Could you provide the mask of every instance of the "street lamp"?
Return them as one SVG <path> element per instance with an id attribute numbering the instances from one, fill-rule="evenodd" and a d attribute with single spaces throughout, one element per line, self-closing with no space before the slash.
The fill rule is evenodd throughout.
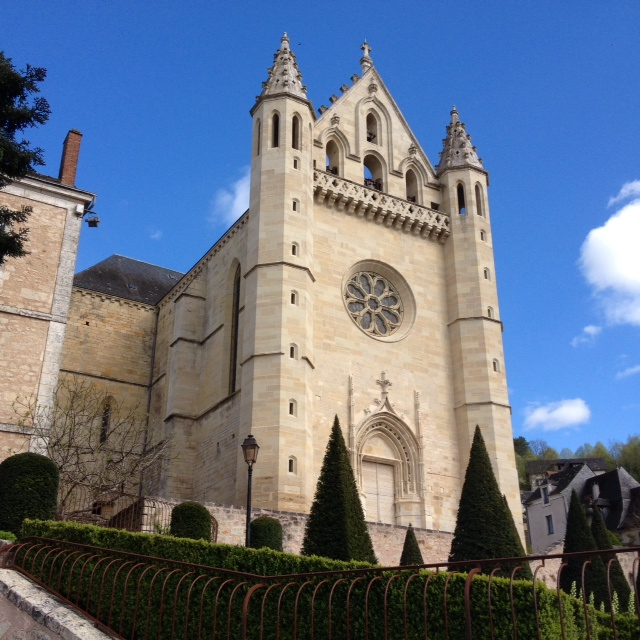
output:
<path id="1" fill-rule="evenodd" d="M 246 523 L 246 537 L 245 546 L 250 547 L 251 500 L 252 492 L 252 474 L 253 466 L 257 459 L 259 447 L 255 438 L 250 434 L 241 445 L 242 447 L 244 459 L 248 466 L 248 481 L 247 500 Z"/>

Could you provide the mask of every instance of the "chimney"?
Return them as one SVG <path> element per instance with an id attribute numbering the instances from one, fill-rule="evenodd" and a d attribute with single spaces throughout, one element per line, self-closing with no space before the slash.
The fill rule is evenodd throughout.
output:
<path id="1" fill-rule="evenodd" d="M 73 129 L 68 132 L 64 142 L 59 174 L 59 179 L 63 185 L 75 186 L 75 181 L 78 161 L 82 137 L 82 133 L 77 130 Z"/>

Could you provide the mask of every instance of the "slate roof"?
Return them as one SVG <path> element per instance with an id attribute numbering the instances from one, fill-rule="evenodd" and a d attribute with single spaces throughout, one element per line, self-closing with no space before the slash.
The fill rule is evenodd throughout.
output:
<path id="1" fill-rule="evenodd" d="M 640 487 L 639 483 L 623 468 L 619 468 L 587 480 L 584 486 L 583 496 L 594 496 L 594 484 L 597 484 L 599 489 L 596 504 L 601 507 L 607 528 L 614 531 L 624 524 L 632 497 L 632 490 Z"/>
<path id="2" fill-rule="evenodd" d="M 577 465 L 573 465 L 561 471 L 550 475 L 548 480 L 549 484 L 549 495 L 555 495 L 559 494 L 571 484 L 574 479 L 582 469 L 584 465 L 584 463 Z M 541 488 L 539 487 L 529 495 L 524 502 L 527 504 L 535 500 L 540 499 L 541 495 Z"/>
<path id="3" fill-rule="evenodd" d="M 607 470 L 607 465 L 604 458 L 577 458 L 573 459 L 565 459 L 539 460 L 527 461 L 525 465 L 525 470 L 527 475 L 558 471 L 565 467 L 573 465 L 580 467 L 584 464 L 587 464 L 591 470 L 595 472 Z"/>
<path id="4" fill-rule="evenodd" d="M 177 284 L 184 274 L 179 272 L 122 256 L 116 254 L 89 268 L 76 274 L 74 278 L 74 286 L 80 288 L 110 295 L 150 305 L 155 305 Z"/>

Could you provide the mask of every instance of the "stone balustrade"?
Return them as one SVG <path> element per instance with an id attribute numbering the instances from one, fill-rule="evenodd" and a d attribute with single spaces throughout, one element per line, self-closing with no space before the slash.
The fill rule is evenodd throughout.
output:
<path id="1" fill-rule="evenodd" d="M 450 234 L 450 215 L 379 191 L 326 172 L 315 170 L 314 175 L 314 194 L 316 202 L 349 214 L 361 217 L 371 221 L 428 239 L 443 243 Z"/>

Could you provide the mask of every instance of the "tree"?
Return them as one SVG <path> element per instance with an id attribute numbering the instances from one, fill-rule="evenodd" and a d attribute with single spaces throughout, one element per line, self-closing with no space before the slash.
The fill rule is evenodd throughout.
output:
<path id="1" fill-rule="evenodd" d="M 585 589 L 587 599 L 593 592 L 596 606 L 603 602 L 608 606 L 607 583 L 606 571 L 601 556 L 583 556 L 574 558 L 568 557 L 562 559 L 568 564 L 562 571 L 560 579 L 560 587 L 567 593 L 571 593 L 572 584 L 575 583 L 577 589 L 582 591 L 582 573 L 583 565 L 587 560 L 591 560 L 591 564 L 587 566 L 585 573 Z M 572 491 L 568 513 L 563 553 L 597 551 L 597 546 L 588 524 L 583 508 L 576 492 Z"/>
<path id="2" fill-rule="evenodd" d="M 0 529 L 19 535 L 21 526 L 25 518 L 33 518 L 45 520 L 54 518 L 56 511 L 56 497 L 58 486 L 58 472 L 56 466 L 45 456 L 30 452 L 26 452 L 6 458 L 0 465 Z"/>
<path id="3" fill-rule="evenodd" d="M 527 455 L 532 453 L 528 441 L 522 436 L 513 439 L 515 453 L 523 457 L 527 456 Z"/>
<path id="4" fill-rule="evenodd" d="M 411 524 L 409 524 L 405 537 L 403 548 L 400 560 L 400 566 L 411 566 L 424 564 L 424 562 L 415 534 L 414 530 Z"/>
<path id="5" fill-rule="evenodd" d="M 618 442 L 612 444 L 611 448 L 615 462 L 618 466 L 622 467 L 640 483 L 640 436 L 630 436 L 625 444 Z"/>
<path id="6" fill-rule="evenodd" d="M 622 568 L 615 553 L 608 556 L 602 556 L 606 571 L 609 560 L 613 560 L 609 572 L 611 584 L 611 594 L 613 598 L 613 592 L 617 592 L 622 611 L 626 611 L 631 591 L 629 584 L 626 579 Z M 613 548 L 601 511 L 598 507 L 594 507 L 591 525 L 591 530 L 593 537 L 598 549 L 605 550 Z"/>
<path id="7" fill-rule="evenodd" d="M 499 489 L 479 426 L 476 427 L 463 486 L 449 559 L 450 562 L 511 557 L 524 557 L 525 553 L 510 510 Z M 531 578 L 531 573 L 526 562 L 524 568 L 517 574 L 522 578 Z M 504 573 L 510 574 L 512 567 L 504 567 Z"/>
<path id="8" fill-rule="evenodd" d="M 536 457 L 537 459 L 544 460 L 554 460 L 560 457 L 557 451 L 553 448 L 543 439 L 538 439 L 529 441 L 529 447 Z"/>
<path id="9" fill-rule="evenodd" d="M 564 447 L 560 452 L 560 459 L 573 459 L 574 457 L 574 453 L 568 447 Z"/>
<path id="10" fill-rule="evenodd" d="M 18 399 L 14 404 L 21 428 L 30 435 L 37 448 L 54 462 L 59 472 L 58 518 L 65 519 L 73 514 L 92 513 L 102 504 L 109 504 L 121 496 L 138 492 L 143 472 L 156 468 L 169 457 L 170 449 L 170 438 L 162 437 L 155 425 L 148 422 L 146 414 L 136 406 L 130 406 L 116 400 L 94 384 L 76 376 L 62 376 L 50 405 L 39 405 L 35 399 Z"/>
<path id="11" fill-rule="evenodd" d="M 336 415 L 332 428 L 305 531 L 301 555 L 317 555 L 339 560 L 358 560 L 375 564 L 377 561 L 367 527 L 355 480 L 339 422 Z"/>
<path id="12" fill-rule="evenodd" d="M 32 148 L 29 142 L 20 135 L 27 129 L 46 123 L 50 114 L 50 108 L 46 98 L 34 95 L 40 92 L 39 83 L 43 82 L 46 76 L 46 69 L 27 65 L 25 70 L 17 71 L 10 60 L 0 51 L 0 189 L 14 181 L 23 177 L 36 166 L 44 164 L 42 148 Z M 24 247 L 28 232 L 26 227 L 14 227 L 25 223 L 31 211 L 30 207 L 24 207 L 19 211 L 13 210 L 5 206 L 0 206 L 0 266 L 4 263 L 6 257 L 21 257 L 27 253 Z"/>

